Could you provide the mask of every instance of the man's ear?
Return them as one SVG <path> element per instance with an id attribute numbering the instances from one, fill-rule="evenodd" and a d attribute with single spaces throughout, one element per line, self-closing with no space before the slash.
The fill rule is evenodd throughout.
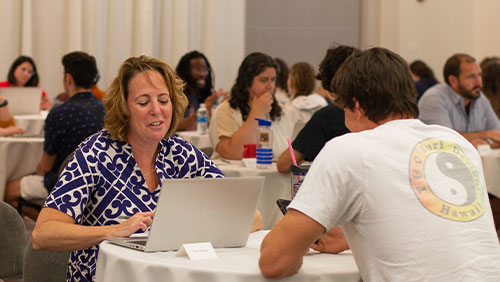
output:
<path id="1" fill-rule="evenodd" d="M 456 89 L 458 85 L 458 79 L 457 77 L 453 75 L 449 75 L 448 78 L 448 82 L 449 80 L 450 86 L 454 89 Z"/>
<path id="2" fill-rule="evenodd" d="M 359 120 L 365 116 L 365 110 L 360 106 L 359 102 L 355 99 L 354 98 L 355 105 L 353 110 L 356 116 L 357 120 Z"/>
<path id="3" fill-rule="evenodd" d="M 71 74 L 65 73 L 64 76 L 65 83 L 69 85 L 70 84 L 73 82 L 73 78 L 72 78 Z"/>

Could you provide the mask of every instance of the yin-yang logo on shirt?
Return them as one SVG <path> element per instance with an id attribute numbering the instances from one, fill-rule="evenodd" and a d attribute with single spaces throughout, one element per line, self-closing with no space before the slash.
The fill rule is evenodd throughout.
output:
<path id="1" fill-rule="evenodd" d="M 410 158 L 409 171 L 410 183 L 413 190 L 418 199 L 423 206 L 432 213 L 440 217 L 456 221 L 469 221 L 477 219 L 484 214 L 483 186 L 480 181 L 479 170 L 456 143 L 437 139 L 427 139 L 415 145 Z"/>

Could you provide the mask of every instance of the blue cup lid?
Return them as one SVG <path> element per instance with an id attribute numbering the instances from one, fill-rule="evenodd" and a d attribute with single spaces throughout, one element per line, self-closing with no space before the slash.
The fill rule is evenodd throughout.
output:
<path id="1" fill-rule="evenodd" d="M 254 119 L 258 121 L 258 125 L 261 126 L 271 126 L 272 122 L 268 120 L 257 118 Z"/>

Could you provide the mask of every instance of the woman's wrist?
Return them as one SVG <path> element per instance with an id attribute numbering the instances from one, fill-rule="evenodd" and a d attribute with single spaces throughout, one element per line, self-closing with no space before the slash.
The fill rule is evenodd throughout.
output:
<path id="1" fill-rule="evenodd" d="M 0 100 L 0 108 L 3 107 L 4 107 L 8 105 L 8 101 L 5 99 L 4 98 L 2 103 Z"/>
<path id="2" fill-rule="evenodd" d="M 265 118 L 265 114 L 263 115 L 259 115 L 259 113 L 255 110 L 253 110 L 251 109 L 248 115 L 248 118 L 246 119 L 251 118 L 253 121 L 256 118 Z"/>

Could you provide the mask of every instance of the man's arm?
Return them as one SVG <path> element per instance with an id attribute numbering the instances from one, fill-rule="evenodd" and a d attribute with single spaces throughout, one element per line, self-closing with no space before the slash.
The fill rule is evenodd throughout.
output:
<path id="1" fill-rule="evenodd" d="M 328 232 L 321 236 L 317 243 L 314 244 L 310 247 L 318 251 L 328 253 L 339 253 L 346 250 L 350 248 L 344 234 L 342 229 L 339 225 L 335 227 L 331 228 Z"/>
<path id="2" fill-rule="evenodd" d="M 261 253 L 259 261 L 259 266 L 262 273 L 266 278 L 277 278 L 286 277 L 295 274 L 299 270 L 302 265 L 303 257 L 308 251 L 313 242 L 325 231 L 324 227 L 306 215 L 294 209 L 289 209 L 288 213 L 279 221 L 264 239 L 261 245 Z"/>
<path id="3" fill-rule="evenodd" d="M 290 166 L 293 164 L 290 152 L 287 148 L 280 156 L 277 162 L 277 170 L 280 172 L 287 173 L 291 171 Z M 304 159 L 304 155 L 299 151 L 295 149 L 293 149 L 297 164 L 300 165 Z"/>
<path id="4" fill-rule="evenodd" d="M 483 144 L 490 144 L 492 148 L 496 148 L 500 147 L 500 130 L 484 130 L 486 131 L 470 132 L 459 132 L 461 135 L 475 146 Z"/>
<path id="5" fill-rule="evenodd" d="M 56 157 L 56 155 L 50 155 L 48 154 L 44 151 L 41 159 L 37 166 L 36 173 L 38 175 L 44 176 L 45 174 L 51 170 L 54 164 Z"/>

